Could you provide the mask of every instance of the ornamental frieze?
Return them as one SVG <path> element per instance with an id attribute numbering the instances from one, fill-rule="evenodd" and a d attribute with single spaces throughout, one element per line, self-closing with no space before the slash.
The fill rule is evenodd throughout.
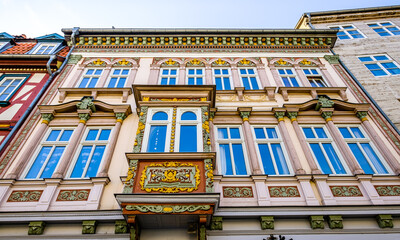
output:
<path id="1" fill-rule="evenodd" d="M 400 196 L 400 185 L 384 185 L 380 186 L 374 186 L 380 197 L 381 196 Z"/>
<path id="2" fill-rule="evenodd" d="M 124 208 L 129 211 L 138 211 L 144 213 L 149 213 L 147 212 L 156 213 L 176 213 L 193 212 L 200 211 L 198 210 L 206 211 L 211 209 L 211 205 L 128 205 Z"/>
<path id="3" fill-rule="evenodd" d="M 297 186 L 268 186 L 269 191 L 271 199 L 273 197 L 279 197 L 277 198 L 286 197 L 300 197 L 300 194 L 298 189 Z"/>
<path id="4" fill-rule="evenodd" d="M 7 201 L 8 202 L 38 202 L 43 192 L 43 190 L 24 190 L 20 191 L 13 191 L 9 197 Z"/>
<path id="5" fill-rule="evenodd" d="M 358 186 L 330 186 L 330 188 L 334 197 L 361 197 L 363 196 Z"/>
<path id="6" fill-rule="evenodd" d="M 200 171 L 198 166 L 192 163 L 170 162 L 165 162 L 163 163 L 152 163 L 144 167 L 140 180 L 141 190 L 148 192 L 172 193 L 183 192 L 192 192 L 198 189 L 200 182 Z"/>
<path id="7" fill-rule="evenodd" d="M 248 186 L 225 186 L 227 187 L 223 187 L 223 196 L 226 198 L 252 198 L 253 196 L 253 194 L 252 187 Z"/>
<path id="8" fill-rule="evenodd" d="M 60 190 L 60 191 L 57 197 L 56 201 L 87 201 L 88 197 L 90 193 L 90 189 L 74 189 L 72 190 Z"/>

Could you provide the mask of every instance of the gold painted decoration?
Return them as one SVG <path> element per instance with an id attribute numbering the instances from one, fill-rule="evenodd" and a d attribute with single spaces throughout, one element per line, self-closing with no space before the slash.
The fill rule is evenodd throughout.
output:
<path id="1" fill-rule="evenodd" d="M 304 65 L 311 65 L 311 61 L 307 61 L 307 59 L 303 59 L 300 63 Z"/>
<path id="2" fill-rule="evenodd" d="M 214 62 L 214 63 L 218 65 L 225 65 L 226 63 L 227 62 L 221 59 L 219 59 Z"/>
<path id="3" fill-rule="evenodd" d="M 193 65 L 200 65 L 201 63 L 201 61 L 197 59 L 193 59 L 189 62 Z"/>
<path id="4" fill-rule="evenodd" d="M 170 59 L 164 63 L 167 65 L 171 65 L 169 66 L 174 65 L 176 64 L 176 61 L 174 61 L 171 59 Z"/>
<path id="5" fill-rule="evenodd" d="M 251 63 L 251 61 L 250 61 L 245 58 L 244 58 L 239 62 L 243 65 L 250 65 Z"/>
<path id="6" fill-rule="evenodd" d="M 104 61 L 102 61 L 99 59 L 96 60 L 92 62 L 94 63 L 92 64 L 97 65 L 103 65 L 104 63 Z"/>
<path id="7" fill-rule="evenodd" d="M 124 66 L 129 64 L 131 62 L 124 60 L 126 59 L 123 59 L 117 63 L 120 63 L 118 64 Z"/>
<path id="8" fill-rule="evenodd" d="M 279 65 L 285 65 L 288 63 L 282 59 L 279 59 L 276 63 Z"/>

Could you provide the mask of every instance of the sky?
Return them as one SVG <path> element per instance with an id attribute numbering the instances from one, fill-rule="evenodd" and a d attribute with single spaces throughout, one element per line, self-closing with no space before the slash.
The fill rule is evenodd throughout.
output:
<path id="1" fill-rule="evenodd" d="M 0 32 L 6 32 L 12 35 L 24 34 L 32 38 L 54 33 L 58 33 L 62 35 L 61 28 L 79 27 L 84 28 L 122 28 L 126 27 L 131 28 L 286 28 L 293 29 L 302 14 L 308 12 L 335 10 L 396 5 L 400 5 L 400 0 L 273 0 L 159 0 L 38 0 L 0 0 Z"/>

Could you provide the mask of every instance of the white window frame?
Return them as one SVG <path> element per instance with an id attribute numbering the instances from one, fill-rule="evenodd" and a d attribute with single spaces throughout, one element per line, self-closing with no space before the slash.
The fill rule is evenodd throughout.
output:
<path id="1" fill-rule="evenodd" d="M 249 83 L 251 87 L 252 88 L 248 90 L 255 90 L 250 80 L 251 77 L 255 77 L 256 79 L 258 89 L 256 90 L 262 90 L 262 85 L 261 87 L 260 81 L 258 75 L 257 68 L 253 67 L 240 67 L 239 69 L 238 67 L 239 79 L 240 77 L 241 86 L 244 87 L 243 81 L 242 77 L 247 77 L 249 79 Z M 248 69 L 252 69 L 254 72 L 254 74 L 241 74 L 241 69 L 245 69 L 247 73 Z"/>
<path id="2" fill-rule="evenodd" d="M 217 165 L 218 171 L 222 176 L 222 171 L 221 167 L 222 165 L 220 156 L 219 145 L 222 144 L 228 144 L 230 145 L 233 143 L 241 143 L 242 145 L 243 152 L 247 175 L 236 175 L 233 151 L 231 146 L 230 147 L 231 160 L 232 168 L 233 175 L 223 175 L 228 177 L 237 176 L 241 177 L 250 175 L 250 165 L 247 150 L 247 148 L 244 137 L 245 137 L 243 132 L 242 125 L 215 125 L 214 128 L 214 132 L 216 133 L 215 140 L 216 138 L 217 157 Z M 239 128 L 239 132 L 241 137 L 240 139 L 232 139 L 229 137 L 229 139 L 219 139 L 218 134 L 218 128 L 231 128 Z M 230 137 L 230 133 L 229 129 L 228 130 L 228 137 L 229 135 Z"/>
<path id="3" fill-rule="evenodd" d="M 271 154 L 271 158 L 273 162 L 273 166 L 276 174 L 272 176 L 292 176 L 294 175 L 293 168 L 282 137 L 278 127 L 277 126 L 267 125 L 252 125 L 252 132 L 255 146 L 257 150 L 257 155 L 259 164 L 264 174 L 266 174 L 264 168 L 259 148 L 258 149 L 258 144 L 268 144 L 268 147 L 270 151 L 270 153 L 272 153 L 271 144 L 274 144 L 279 143 L 280 145 L 285 158 L 286 162 L 289 172 L 289 174 L 279 174 L 275 158 L 273 154 Z M 267 134 L 265 130 L 265 128 L 274 128 L 277 134 L 278 138 L 274 139 L 268 139 Z M 257 139 L 256 136 L 255 132 L 255 128 L 263 128 L 265 133 L 266 139 Z"/>
<path id="4" fill-rule="evenodd" d="M 386 54 L 373 54 L 371 55 L 367 55 L 357 56 L 357 58 L 364 57 L 369 57 L 373 59 L 373 61 L 362 61 L 359 59 L 358 59 L 364 66 L 373 76 L 374 77 L 381 77 L 396 76 L 400 75 L 400 74 L 393 74 L 388 71 L 381 63 L 386 63 L 390 62 L 397 66 L 400 70 L 400 65 L 394 60 L 389 56 Z M 376 64 L 387 74 L 378 76 L 374 75 L 373 72 L 364 64 Z M 377 60 L 376 61 L 375 56 L 385 56 L 390 60 Z"/>
<path id="5" fill-rule="evenodd" d="M 346 34 L 349 38 L 350 39 L 340 39 L 338 35 L 338 39 L 341 40 L 345 40 L 356 39 L 360 39 L 367 38 L 367 36 L 362 33 L 363 32 L 352 24 L 343 24 L 345 25 L 339 25 L 327 26 L 329 29 L 334 28 L 339 28 L 339 32 L 342 32 Z M 350 34 L 347 31 L 351 30 L 356 30 L 359 34 L 363 36 L 363 38 L 355 38 Z M 344 26 L 350 26 L 353 28 L 351 29 L 345 29 Z"/>
<path id="6" fill-rule="evenodd" d="M 229 77 L 230 87 L 232 88 L 228 90 L 233 90 L 234 90 L 235 86 L 233 85 L 232 76 L 231 68 L 229 67 L 214 67 L 213 66 L 212 71 L 213 82 L 215 86 L 217 85 L 216 82 L 216 77 L 221 77 L 222 81 L 221 84 L 222 82 L 223 89 L 221 90 L 226 90 L 228 89 L 225 89 L 225 85 L 223 80 L 223 76 L 224 77 L 228 76 Z M 223 75 L 222 72 L 223 69 L 227 69 L 228 71 L 228 75 Z M 221 74 L 215 74 L 214 71 L 215 69 L 219 69 L 221 70 Z"/>
<path id="7" fill-rule="evenodd" d="M 46 139 L 49 137 L 50 133 L 54 130 L 60 130 L 62 131 L 59 136 L 58 138 L 60 138 L 65 130 L 73 130 L 72 134 L 70 138 L 72 138 L 75 128 L 71 127 L 64 127 L 66 128 L 58 127 L 50 127 L 47 131 L 46 133 L 41 140 L 34 153 L 29 161 L 28 165 L 25 168 L 21 176 L 21 179 L 28 180 L 36 180 L 41 179 L 40 176 L 41 176 L 43 172 L 45 167 L 50 159 L 51 156 L 56 146 L 65 146 L 63 153 L 60 157 L 56 166 L 53 173 L 57 171 L 60 163 L 64 155 L 69 143 L 69 141 L 60 142 L 58 141 L 54 141 L 46 143 Z M 42 165 L 42 166 L 35 179 L 27 179 L 26 176 L 31 168 L 41 150 L 43 146 L 50 146 L 54 147 L 49 155 L 47 156 L 46 160 Z"/>
<path id="8" fill-rule="evenodd" d="M 148 144 L 149 139 L 150 129 L 152 125 L 165 125 L 167 126 L 166 137 L 165 143 L 164 152 L 169 152 L 170 146 L 171 134 L 172 118 L 173 108 L 159 108 L 155 107 L 157 108 L 148 108 L 145 130 L 142 142 L 142 145 L 141 152 L 147 152 Z M 151 119 L 155 113 L 156 113 L 160 111 L 165 112 L 168 116 L 168 120 L 151 120 Z"/>
<path id="9" fill-rule="evenodd" d="M 93 78 L 97 77 L 98 79 L 95 86 L 92 88 L 96 88 L 99 83 L 100 80 L 102 75 L 104 74 L 104 68 L 88 67 L 89 68 L 85 68 L 83 74 L 80 79 L 76 85 L 76 88 L 83 88 L 87 89 L 89 84 Z M 86 75 L 87 71 L 91 69 L 95 71 L 94 72 L 95 74 L 96 70 L 102 70 L 101 74 L 99 75 Z M 86 86 L 84 87 L 79 87 L 82 82 L 84 78 L 89 78 L 89 80 Z"/>
<path id="10" fill-rule="evenodd" d="M 43 55 L 49 55 L 53 53 L 57 48 L 57 46 L 60 44 L 58 43 L 39 43 L 35 49 L 32 53 L 32 54 Z M 46 54 L 42 53 L 44 52 L 50 47 L 54 47 L 49 51 L 50 52 Z M 47 46 L 43 51 L 43 52 L 41 53 L 38 53 L 39 51 L 43 46 Z"/>
<path id="11" fill-rule="evenodd" d="M 280 77 L 281 81 L 283 85 L 284 86 L 286 87 L 284 83 L 282 78 L 284 77 L 288 78 L 291 84 L 292 85 L 293 85 L 291 81 L 290 80 L 291 77 L 294 77 L 296 80 L 300 88 L 301 86 L 302 88 L 302 83 L 297 76 L 296 72 L 294 68 L 284 68 L 280 67 L 276 69 L 277 72 Z M 288 70 L 288 69 L 292 71 L 293 74 L 287 74 L 286 70 Z M 285 72 L 285 74 L 281 74 L 280 75 L 279 70 L 284 70 Z M 290 87 L 294 87 L 296 86 L 292 86 Z"/>
<path id="12" fill-rule="evenodd" d="M 129 74 L 130 76 L 131 72 L 129 68 L 112 68 L 109 75 L 108 79 L 104 87 L 107 88 L 118 88 L 116 87 L 110 87 L 108 86 L 112 78 L 117 78 L 117 82 L 116 85 L 118 85 L 118 83 L 121 77 L 125 77 L 126 76 L 126 80 L 124 86 L 122 87 L 126 87 L 126 85 L 128 82 Z M 127 75 L 113 75 L 114 71 L 115 70 L 121 70 L 121 73 L 124 70 L 128 70 L 128 74 Z"/>
<path id="13" fill-rule="evenodd" d="M 373 29 L 381 28 L 385 30 L 390 36 L 400 36 L 394 34 L 389 30 L 385 27 L 392 27 L 390 26 L 382 26 L 382 23 L 389 23 L 394 27 L 398 28 L 400 30 L 399 26 L 398 26 L 392 22 L 390 21 L 385 21 L 381 22 L 372 22 L 366 23 L 368 27 L 369 27 L 374 30 L 374 32 L 380 36 L 381 37 L 388 37 L 386 36 L 382 36 Z M 378 26 L 373 27 L 368 25 L 370 25 L 371 24 L 377 24 Z"/>
<path id="14" fill-rule="evenodd" d="M 16 77 L 10 76 L 6 76 L 9 74 L 5 74 L 5 76 L 1 79 L 0 83 L 0 87 L 6 80 L 12 80 L 9 85 L 8 84 L 2 92 L 0 92 L 0 96 L 6 91 L 15 80 L 21 80 L 21 82 L 16 86 L 15 87 L 13 91 L 11 92 L 10 93 L 6 99 L 0 101 L 9 101 L 15 93 L 24 83 L 28 77 L 26 76 L 20 76 L 22 77 L 14 76 Z M 0 75 L 0 77 L 2 76 L 4 75 Z"/>
<path id="15" fill-rule="evenodd" d="M 311 67 L 302 67 L 301 69 L 306 77 L 308 82 L 309 82 L 311 86 L 311 82 L 309 78 L 309 77 L 311 78 L 315 77 L 317 78 L 321 78 L 322 82 L 325 86 L 323 87 L 330 87 L 326 80 L 324 78 L 319 68 L 313 67 L 309 68 Z M 303 71 L 306 69 L 308 69 L 311 73 L 312 74 L 307 74 Z M 319 73 L 317 74 L 313 74 L 311 70 L 315 70 Z M 313 82 L 315 83 L 314 79 Z"/>
<path id="16" fill-rule="evenodd" d="M 202 85 L 206 85 L 205 72 L 205 68 L 197 67 L 190 67 L 186 68 L 186 85 L 189 85 L 189 77 L 193 77 L 195 82 L 194 86 L 195 85 L 199 85 L 200 84 L 197 84 L 197 78 L 201 77 L 203 81 L 203 84 L 200 85 Z M 195 70 L 195 74 L 191 75 L 189 75 L 189 71 L 190 69 L 194 69 Z M 202 71 L 202 75 L 197 74 L 196 70 L 198 69 L 201 69 Z"/>
<path id="17" fill-rule="evenodd" d="M 158 85 L 161 85 L 162 79 L 163 78 L 167 78 L 167 84 L 165 85 L 178 85 L 179 83 L 179 72 L 180 72 L 178 67 L 164 67 L 160 68 L 159 76 L 159 80 Z M 168 69 L 170 74 L 170 70 L 176 70 L 176 75 L 172 75 L 168 74 L 169 75 L 164 75 L 162 74 L 163 70 L 165 70 Z M 175 79 L 175 84 L 170 84 L 170 78 L 172 77 L 175 76 L 176 80 Z M 163 86 L 165 86 L 164 84 Z"/>
<path id="18" fill-rule="evenodd" d="M 102 167 L 104 164 L 104 157 L 107 152 L 109 145 L 110 139 L 112 135 L 113 129 L 113 127 L 101 127 L 91 126 L 86 128 L 84 133 L 82 136 L 79 146 L 75 152 L 73 159 L 67 172 L 68 179 L 89 179 L 85 177 L 84 177 L 90 164 L 90 162 L 94 152 L 94 148 L 98 145 L 106 145 L 100 164 L 98 169 L 97 170 L 96 177 L 98 173 L 98 172 Z M 93 146 L 93 148 L 89 156 L 88 160 L 84 169 L 81 177 L 79 178 L 71 178 L 71 175 L 81 152 L 83 146 Z M 86 137 L 90 130 L 94 130 L 95 129 L 101 130 L 105 129 L 109 129 L 111 130 L 108 141 L 85 141 Z"/>
<path id="19" fill-rule="evenodd" d="M 325 125 L 302 125 L 304 124 L 300 125 L 302 133 L 307 143 L 309 149 L 312 154 L 314 162 L 315 162 L 318 167 L 318 169 L 322 171 L 322 169 L 310 145 L 312 143 L 318 143 L 327 162 L 330 168 L 333 173 L 328 175 L 340 176 L 349 175 L 351 175 L 351 172 L 346 162 L 340 152 L 334 140 L 327 129 Z M 324 143 L 330 143 L 335 151 L 335 152 L 344 168 L 346 172 L 345 174 L 337 174 L 325 150 L 322 145 Z M 327 138 L 318 138 L 318 136 L 314 128 L 319 128 L 323 128 L 324 131 L 327 136 Z M 304 132 L 303 128 L 311 128 L 313 133 L 316 138 L 307 138 Z"/>

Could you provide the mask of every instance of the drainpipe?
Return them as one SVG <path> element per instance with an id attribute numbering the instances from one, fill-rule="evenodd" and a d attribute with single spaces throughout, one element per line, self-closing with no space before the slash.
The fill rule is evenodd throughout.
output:
<path id="1" fill-rule="evenodd" d="M 75 47 L 75 34 L 78 32 L 79 28 L 74 28 L 73 32 L 71 36 L 71 39 L 73 39 L 72 46 L 63 63 L 58 70 L 53 73 L 52 74 L 50 66 L 51 62 L 57 57 L 55 55 L 51 55 L 46 65 L 48 73 L 50 74 L 50 76 L 40 91 L 36 96 L 27 109 L 7 136 L 1 144 L 0 147 L 0 154 L 2 154 L 6 147 L 8 143 L 12 138 L 13 136 L 22 125 L 25 121 L 38 102 L 49 86 L 52 81 L 62 70 L 68 61 L 69 58 L 71 54 Z"/>
<path id="2" fill-rule="evenodd" d="M 311 22 L 311 18 L 310 13 L 306 13 L 307 19 L 308 17 L 308 22 L 307 23 L 310 27 L 311 29 L 315 29 L 315 27 L 313 26 Z"/>
<path id="3" fill-rule="evenodd" d="M 399 130 L 393 123 L 372 97 L 362 85 L 352 73 L 339 58 L 339 63 L 352 78 L 355 82 L 367 96 L 368 98 L 372 103 L 378 110 L 397 133 L 399 135 L 400 135 L 400 131 Z M 336 55 L 333 49 L 330 49 L 333 55 Z"/>

